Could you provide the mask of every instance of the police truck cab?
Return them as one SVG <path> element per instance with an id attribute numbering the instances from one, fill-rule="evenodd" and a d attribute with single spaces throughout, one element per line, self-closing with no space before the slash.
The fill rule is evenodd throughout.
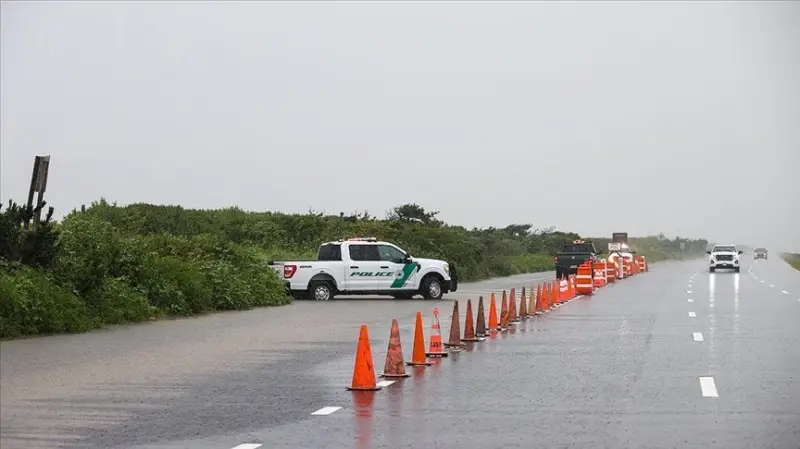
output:
<path id="1" fill-rule="evenodd" d="M 288 294 L 297 299 L 329 300 L 338 295 L 388 295 L 400 299 L 408 299 L 420 294 L 423 298 L 439 300 L 445 293 L 457 291 L 457 276 L 454 264 L 446 261 L 413 257 L 407 251 L 389 242 L 379 241 L 373 237 L 342 240 L 324 243 L 319 247 L 317 259 L 312 261 L 269 261 L 269 266 L 283 277 Z"/>

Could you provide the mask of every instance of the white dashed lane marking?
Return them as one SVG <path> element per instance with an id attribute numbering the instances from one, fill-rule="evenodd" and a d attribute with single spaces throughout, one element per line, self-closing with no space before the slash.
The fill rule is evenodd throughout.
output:
<path id="1" fill-rule="evenodd" d="M 695 332 L 691 335 L 693 335 L 693 340 L 696 342 L 703 342 L 704 340 L 703 336 L 701 332 Z"/>
<path id="2" fill-rule="evenodd" d="M 718 392 L 713 377 L 699 377 L 702 395 L 704 397 L 718 397 Z"/>
<path id="3" fill-rule="evenodd" d="M 333 406 L 328 406 L 320 409 L 312 413 L 311 414 L 311 415 L 315 415 L 322 416 L 329 415 L 341 409 L 343 407 Z"/>
<path id="4" fill-rule="evenodd" d="M 784 290 L 780 292 L 784 294 L 786 295 L 789 295 L 789 292 L 785 290 Z"/>
<path id="5" fill-rule="evenodd" d="M 689 298 L 688 301 L 689 303 L 693 303 L 694 302 L 692 298 Z"/>
<path id="6" fill-rule="evenodd" d="M 234 447 L 233 449 L 256 449 L 262 446 L 262 444 L 249 443 L 247 444 L 241 444 Z"/>
<path id="7" fill-rule="evenodd" d="M 694 312 L 688 312 L 688 316 L 691 318 L 695 318 L 696 317 L 696 313 Z"/>
<path id="8" fill-rule="evenodd" d="M 769 287 L 773 288 L 776 286 L 774 284 L 770 284 Z"/>
<path id="9" fill-rule="evenodd" d="M 396 381 L 387 380 L 385 381 L 380 381 L 376 383 L 376 386 L 381 387 L 387 387 L 395 383 Z"/>

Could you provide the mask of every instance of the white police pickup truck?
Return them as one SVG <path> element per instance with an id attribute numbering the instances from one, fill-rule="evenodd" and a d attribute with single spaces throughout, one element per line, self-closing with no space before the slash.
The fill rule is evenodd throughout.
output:
<path id="1" fill-rule="evenodd" d="M 706 253 L 710 255 L 709 260 L 709 272 L 713 273 L 718 269 L 726 268 L 733 269 L 736 273 L 740 272 L 740 262 L 739 257 L 743 252 L 734 245 L 715 245 L 712 249 Z"/>
<path id="2" fill-rule="evenodd" d="M 269 266 L 283 276 L 288 294 L 297 299 L 329 300 L 338 295 L 389 295 L 399 299 L 410 299 L 415 295 L 420 295 L 424 298 L 438 300 L 446 293 L 456 291 L 458 280 L 454 264 L 439 260 L 417 258 L 392 243 L 378 241 L 374 238 L 353 238 L 325 243 L 319 246 L 317 259 L 313 261 L 269 261 Z"/>

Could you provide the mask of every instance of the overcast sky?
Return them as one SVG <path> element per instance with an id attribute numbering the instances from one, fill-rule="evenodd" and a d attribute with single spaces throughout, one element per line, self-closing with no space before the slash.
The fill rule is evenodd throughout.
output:
<path id="1" fill-rule="evenodd" d="M 395 205 L 413 201 L 439 211 L 445 221 L 470 226 L 528 223 L 602 237 L 621 230 L 636 235 L 663 233 L 800 251 L 800 2 L 528 2 L 260 2 L 2 2 L 2 82 L 0 200 L 25 201 L 34 155 L 52 154 L 47 199 L 60 215 L 102 197 L 121 203 L 142 202 L 212 208 L 233 205 L 255 210 L 350 212 L 363 209 L 382 216 Z"/>

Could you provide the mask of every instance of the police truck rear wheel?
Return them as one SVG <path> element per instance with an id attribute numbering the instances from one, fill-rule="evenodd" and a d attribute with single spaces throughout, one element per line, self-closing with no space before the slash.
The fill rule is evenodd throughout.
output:
<path id="1" fill-rule="evenodd" d="M 309 290 L 308 297 L 315 300 L 327 301 L 332 299 L 334 294 L 333 289 L 330 283 L 325 281 L 314 281 L 309 286 Z"/>

